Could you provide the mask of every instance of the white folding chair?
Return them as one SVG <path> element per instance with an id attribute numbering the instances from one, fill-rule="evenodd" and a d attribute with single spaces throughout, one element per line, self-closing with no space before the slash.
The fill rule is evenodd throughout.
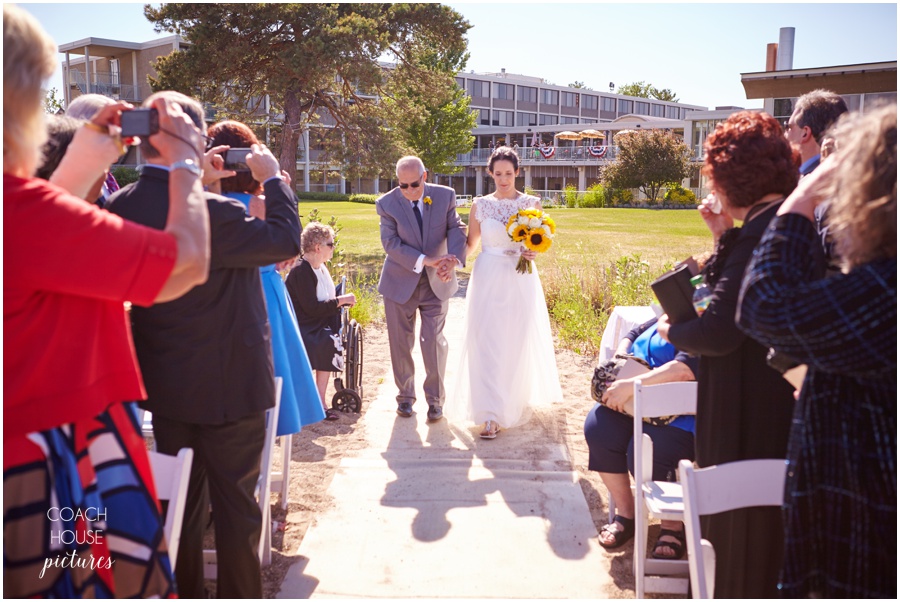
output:
<path id="1" fill-rule="evenodd" d="M 151 412 L 139 408 L 138 413 L 139 421 L 141 425 L 142 435 L 145 440 L 151 444 L 151 450 L 155 452 L 157 448 L 155 438 L 152 422 L 152 416 Z"/>
<path id="2" fill-rule="evenodd" d="M 272 472 L 271 479 L 271 485 L 273 489 L 279 492 L 281 509 L 286 510 L 288 505 L 288 494 L 290 478 L 290 463 L 292 447 L 292 434 L 278 436 L 278 442 L 281 447 L 282 459 L 282 465 L 281 470 Z"/>
<path id="3" fill-rule="evenodd" d="M 785 459 L 758 459 L 726 463 L 696 470 L 690 461 L 682 460 L 679 464 L 679 474 L 683 488 L 685 511 L 685 524 L 692 594 L 694 598 L 713 598 L 715 581 L 715 554 L 712 544 L 701 537 L 699 517 L 744 508 L 767 506 L 782 506 L 787 463 Z"/>
<path id="4" fill-rule="evenodd" d="M 258 546 L 258 554 L 261 566 L 268 566 L 271 562 L 272 523 L 270 497 L 271 493 L 272 475 L 271 471 L 281 399 L 282 385 L 282 377 L 275 377 L 275 397 L 276 403 L 274 407 L 266 411 L 266 429 L 264 445 L 260 465 L 260 473 L 255 492 L 262 515 L 262 523 L 261 534 Z M 204 562 L 204 577 L 208 579 L 215 579 L 217 575 L 217 568 L 216 549 L 206 549 L 203 554 Z"/>
<path id="5" fill-rule="evenodd" d="M 636 583 L 636 598 L 643 598 L 645 593 L 687 594 L 687 581 L 688 565 L 686 560 L 670 560 L 647 558 L 649 518 L 663 520 L 682 521 L 684 509 L 681 484 L 677 483 L 652 480 L 653 466 L 653 443 L 650 437 L 643 433 L 643 417 L 696 414 L 697 382 L 680 382 L 643 386 L 641 379 L 634 382 L 634 415 L 633 426 L 635 501 L 635 537 L 633 569 Z"/>
<path id="6" fill-rule="evenodd" d="M 176 456 L 171 456 L 152 451 L 148 452 L 152 472 L 159 501 L 169 501 L 164 524 L 164 535 L 166 539 L 171 568 L 175 570 L 187 493 L 193 456 L 193 450 L 189 448 L 181 448 Z"/>

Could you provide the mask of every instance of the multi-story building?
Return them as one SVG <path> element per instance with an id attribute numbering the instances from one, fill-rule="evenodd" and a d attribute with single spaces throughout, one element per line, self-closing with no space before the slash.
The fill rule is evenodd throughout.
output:
<path id="1" fill-rule="evenodd" d="M 470 98 L 471 107 L 478 112 L 473 149 L 457 156 L 456 165 L 462 169 L 454 175 L 434 174 L 438 182 L 454 187 L 459 195 L 477 195 L 490 192 L 491 182 L 484 169 L 492 148 L 501 143 L 519 147 L 522 172 L 516 186 L 545 191 L 561 190 L 571 184 L 581 191 L 599 180 L 602 166 L 615 158 L 616 150 L 612 142 L 615 133 L 624 129 L 666 129 L 683 138 L 693 152 L 694 161 L 701 162 L 702 143 L 709 131 L 740 107 L 717 107 L 711 111 L 703 106 L 613 94 L 615 87 L 611 82 L 609 92 L 555 85 L 539 77 L 510 74 L 503 69 L 498 73 L 459 72 L 455 80 Z M 763 105 L 752 110 L 764 110 L 786 122 L 797 96 L 817 88 L 826 88 L 843 95 L 851 109 L 864 109 L 875 101 L 896 100 L 897 61 L 793 70 L 793 28 L 782 28 L 779 44 L 768 45 L 765 72 L 742 73 L 742 82 L 748 99 L 760 99 Z M 65 103 L 81 93 L 95 92 L 138 104 L 151 93 L 146 77 L 154 75 L 152 61 L 187 44 L 178 35 L 143 43 L 90 38 L 62 45 Z M 385 192 L 395 184 L 389 179 L 343 179 L 341 166 L 331 162 L 307 129 L 301 138 L 298 156 L 298 183 L 302 189 L 353 192 Z M 684 183 L 699 195 L 706 193 L 705 184 L 697 174 Z M 329 129 L 337 126 L 325 115 L 315 127 Z M 131 153 L 125 161 L 135 163 L 138 159 Z"/>

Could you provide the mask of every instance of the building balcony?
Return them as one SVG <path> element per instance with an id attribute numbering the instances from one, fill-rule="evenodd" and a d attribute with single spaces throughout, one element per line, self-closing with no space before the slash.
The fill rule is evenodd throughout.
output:
<path id="1" fill-rule="evenodd" d="M 538 148 L 531 147 L 518 149 L 521 165 L 559 164 L 564 163 L 579 165 L 584 164 L 603 164 L 615 159 L 617 155 L 617 147 L 612 145 L 598 145 L 596 146 L 557 146 Z M 457 164 L 465 166 L 482 166 L 486 164 L 493 151 L 489 149 L 476 149 L 470 152 L 457 155 Z"/>
<path id="2" fill-rule="evenodd" d="M 131 102 L 141 102 L 149 93 L 149 86 L 137 86 L 120 83 L 118 74 L 106 72 L 91 73 L 91 82 L 87 81 L 83 72 L 73 69 L 68 72 L 68 85 L 78 89 L 80 94 L 97 93 L 118 100 L 123 100 Z"/>

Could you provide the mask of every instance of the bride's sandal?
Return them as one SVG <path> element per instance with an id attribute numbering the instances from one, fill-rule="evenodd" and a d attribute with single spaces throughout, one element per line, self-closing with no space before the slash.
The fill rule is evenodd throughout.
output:
<path id="1" fill-rule="evenodd" d="M 484 428 L 480 434 L 481 439 L 495 439 L 499 430 L 499 425 L 495 422 L 491 420 L 487 420 L 485 424 Z"/>

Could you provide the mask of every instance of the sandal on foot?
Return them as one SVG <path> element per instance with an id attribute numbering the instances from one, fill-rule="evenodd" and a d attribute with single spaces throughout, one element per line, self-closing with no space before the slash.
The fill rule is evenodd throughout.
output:
<path id="1" fill-rule="evenodd" d="M 481 439 L 495 439 L 499 430 L 499 424 L 491 420 L 487 420 L 485 424 L 484 428 L 480 434 Z"/>
<path id="2" fill-rule="evenodd" d="M 333 409 L 325 409 L 325 420 L 330 421 L 334 421 L 339 420 L 339 416 L 337 412 Z"/>
<path id="3" fill-rule="evenodd" d="M 616 514 L 612 523 L 607 524 L 601 529 L 601 533 L 611 534 L 614 539 L 613 544 L 606 544 L 601 538 L 599 541 L 600 545 L 607 549 L 615 549 L 625 544 L 633 538 L 635 533 L 635 529 L 634 518 L 630 519 Z M 613 529 L 617 523 L 621 528 Z"/>
<path id="4" fill-rule="evenodd" d="M 652 558 L 666 560 L 679 560 L 683 558 L 685 551 L 685 534 L 683 530 L 679 531 L 675 531 L 667 529 L 661 529 L 654 548 L 652 552 Z M 663 555 L 658 552 L 663 547 L 671 549 L 674 553 L 671 555 Z M 665 536 L 668 536 L 678 541 L 660 541 Z"/>

